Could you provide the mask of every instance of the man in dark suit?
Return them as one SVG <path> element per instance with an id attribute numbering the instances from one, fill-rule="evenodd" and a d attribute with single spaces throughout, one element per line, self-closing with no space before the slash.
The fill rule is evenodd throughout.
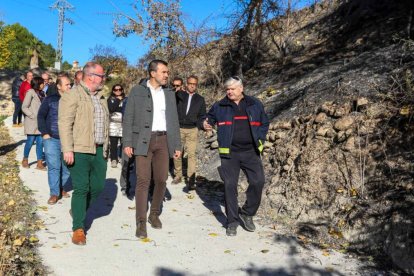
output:
<path id="1" fill-rule="evenodd" d="M 206 107 L 204 98 L 197 93 L 198 77 L 194 75 L 192 75 L 187 78 L 187 87 L 186 91 L 180 91 L 176 92 L 177 104 L 177 108 L 180 125 L 180 129 L 181 143 L 187 155 L 187 187 L 189 191 L 195 188 L 196 164 L 197 160 L 196 156 L 196 152 L 198 137 L 198 129 L 202 127 L 201 125 L 206 115 Z M 183 174 L 182 165 L 182 159 L 181 157 L 174 160 L 175 173 L 175 177 L 172 183 L 176 184 L 181 183 Z"/>

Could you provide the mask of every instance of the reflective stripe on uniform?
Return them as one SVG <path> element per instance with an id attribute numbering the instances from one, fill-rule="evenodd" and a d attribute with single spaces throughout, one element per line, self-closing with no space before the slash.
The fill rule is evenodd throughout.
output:
<path id="1" fill-rule="evenodd" d="M 261 140 L 257 140 L 259 141 L 259 144 L 258 149 L 260 153 L 263 151 L 264 146 Z"/>
<path id="2" fill-rule="evenodd" d="M 230 152 L 230 148 L 219 148 L 219 153 L 222 154 L 229 154 Z"/>

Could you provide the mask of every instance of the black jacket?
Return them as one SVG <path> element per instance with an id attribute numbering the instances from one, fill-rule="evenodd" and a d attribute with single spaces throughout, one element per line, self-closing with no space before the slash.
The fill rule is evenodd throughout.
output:
<path id="1" fill-rule="evenodd" d="M 21 76 L 17 76 L 14 80 L 12 84 L 12 99 L 19 99 L 19 89 L 23 81 L 20 77 Z"/>
<path id="2" fill-rule="evenodd" d="M 180 128 L 192 128 L 197 127 L 201 130 L 203 121 L 206 117 L 206 107 L 204 98 L 197 93 L 194 93 L 192 97 L 188 114 L 186 114 L 187 105 L 189 97 L 189 93 L 182 91 L 176 92 L 177 109 L 179 120 Z"/>

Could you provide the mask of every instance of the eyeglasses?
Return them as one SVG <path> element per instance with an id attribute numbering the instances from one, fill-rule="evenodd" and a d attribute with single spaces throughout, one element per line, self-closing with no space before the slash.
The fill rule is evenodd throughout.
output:
<path id="1" fill-rule="evenodd" d="M 123 89 L 121 88 L 114 88 L 113 91 L 123 91 Z"/>
<path id="2" fill-rule="evenodd" d="M 187 85 L 193 85 L 197 86 L 198 83 L 187 83 Z"/>
<path id="3" fill-rule="evenodd" d="M 90 75 L 97 76 L 103 79 L 104 78 L 106 78 L 106 75 L 104 74 L 90 73 L 88 74 Z"/>
<path id="4" fill-rule="evenodd" d="M 173 87 L 180 87 L 182 85 L 173 84 Z"/>

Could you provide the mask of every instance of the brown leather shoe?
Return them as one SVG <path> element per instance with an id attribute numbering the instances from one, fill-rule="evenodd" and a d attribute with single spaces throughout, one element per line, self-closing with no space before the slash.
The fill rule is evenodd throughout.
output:
<path id="1" fill-rule="evenodd" d="M 67 192 L 63 190 L 61 192 L 61 197 L 66 198 L 70 198 L 70 194 Z"/>
<path id="2" fill-rule="evenodd" d="M 38 160 L 37 163 L 37 165 L 35 169 L 42 170 L 42 171 L 46 171 L 46 167 L 44 165 L 42 160 Z"/>
<path id="3" fill-rule="evenodd" d="M 52 205 L 56 204 L 58 200 L 58 196 L 54 195 L 52 195 L 47 202 L 48 204 Z"/>
<path id="4" fill-rule="evenodd" d="M 141 239 L 146 238 L 147 238 L 146 222 L 145 220 L 141 220 L 137 223 L 136 232 L 136 237 Z"/>
<path id="5" fill-rule="evenodd" d="M 175 177 L 171 183 L 175 185 L 176 184 L 178 184 L 182 182 L 182 178 L 180 177 Z"/>
<path id="6" fill-rule="evenodd" d="M 148 222 L 151 224 L 152 228 L 159 229 L 163 228 L 162 227 L 162 224 L 159 218 L 159 217 L 158 213 L 150 213 L 149 217 L 148 218 Z"/>
<path id="7" fill-rule="evenodd" d="M 27 158 L 23 158 L 22 163 L 22 167 L 25 168 L 29 168 L 28 158 L 27 160 Z"/>
<path id="8" fill-rule="evenodd" d="M 85 245 L 86 243 L 86 237 L 83 229 L 77 229 L 73 232 L 72 241 L 73 243 L 77 245 Z"/>

